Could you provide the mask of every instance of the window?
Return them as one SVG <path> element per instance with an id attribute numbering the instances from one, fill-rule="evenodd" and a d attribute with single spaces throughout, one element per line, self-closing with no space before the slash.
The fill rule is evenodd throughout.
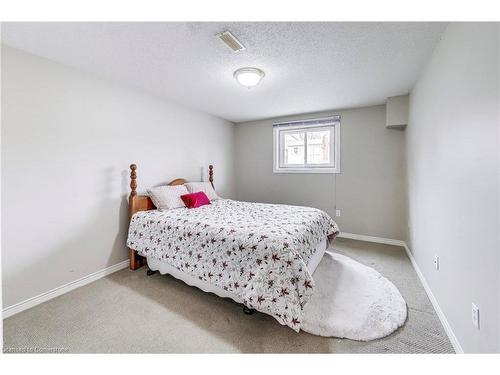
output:
<path id="1" fill-rule="evenodd" d="M 274 130 L 274 173 L 340 173 L 340 144 L 340 116 L 333 116 L 333 117 L 273 124 Z"/>

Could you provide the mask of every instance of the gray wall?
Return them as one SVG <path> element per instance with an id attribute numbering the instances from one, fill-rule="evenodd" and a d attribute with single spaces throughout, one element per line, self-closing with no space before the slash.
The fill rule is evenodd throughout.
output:
<path id="1" fill-rule="evenodd" d="M 499 127 L 499 28 L 498 24 L 478 24 L 458 23 L 448 27 L 427 66 L 410 95 L 410 118 L 407 133 L 410 247 L 419 266 L 465 352 L 500 352 L 499 265 L 500 260 L 499 225 Z M 473 301 L 480 309 L 481 330 L 476 330 L 471 323 L 471 305 Z M 440 255 L 441 265 L 439 272 L 433 268 L 434 254 Z"/>
<path id="2" fill-rule="evenodd" d="M 404 132 L 385 128 L 385 105 L 370 107 L 291 116 L 238 124 L 236 126 L 236 198 L 240 200 L 305 205 L 319 208 L 326 211 L 333 217 L 335 213 L 335 196 L 337 209 L 341 209 L 341 217 L 335 218 L 343 232 L 405 240 L 406 229 L 404 155 Z M 341 129 L 341 173 L 336 175 L 328 174 L 273 174 L 273 143 L 272 122 L 315 117 L 338 113 L 342 116 Z M 335 195 L 335 184 L 338 190 Z"/>
<path id="3" fill-rule="evenodd" d="M 215 181 L 220 195 L 232 197 L 234 125 L 218 118 L 192 111 L 141 92 L 129 89 L 47 60 L 10 48 L 2 47 L 2 268 L 4 308 L 117 263 L 127 258 L 125 243 L 127 224 L 128 164 L 137 162 L 139 190 L 179 177 L 200 181 L 201 169 L 211 163 L 215 165 Z"/>

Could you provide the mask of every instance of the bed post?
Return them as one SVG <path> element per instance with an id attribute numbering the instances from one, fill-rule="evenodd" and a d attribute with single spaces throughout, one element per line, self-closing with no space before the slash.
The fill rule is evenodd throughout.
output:
<path id="1" fill-rule="evenodd" d="M 130 180 L 131 178 L 130 185 L 131 191 L 129 197 L 129 214 L 130 212 L 131 214 L 132 210 L 133 197 L 137 195 L 137 190 L 136 192 L 137 184 L 137 180 L 136 182 L 137 176 L 136 171 L 137 167 L 136 164 L 131 164 L 130 167 L 131 172 L 130 173 Z"/>
<path id="2" fill-rule="evenodd" d="M 130 173 L 130 180 L 131 178 L 130 185 L 131 191 L 129 197 L 129 221 L 130 221 L 134 212 L 135 202 L 137 194 L 136 187 L 137 189 L 137 176 L 136 171 L 137 167 L 136 164 L 131 164 L 130 167 L 131 172 Z M 132 270 L 136 270 L 144 265 L 144 257 L 140 256 L 135 250 L 129 248 L 129 268 Z"/>
<path id="3" fill-rule="evenodd" d="M 212 188 L 216 189 L 214 187 L 213 180 L 213 165 L 209 165 L 209 181 L 211 184 Z"/>

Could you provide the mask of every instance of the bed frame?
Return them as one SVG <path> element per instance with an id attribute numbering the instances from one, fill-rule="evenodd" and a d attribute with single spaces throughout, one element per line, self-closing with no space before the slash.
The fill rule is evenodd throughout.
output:
<path id="1" fill-rule="evenodd" d="M 129 221 L 136 212 L 156 209 L 150 197 L 143 195 L 137 195 L 137 164 L 130 164 L 130 185 L 131 191 L 129 197 Z M 146 263 L 146 259 L 138 254 L 134 249 L 129 249 L 129 266 L 131 270 L 136 270 L 142 267 Z M 168 184 L 170 186 L 181 185 L 187 182 L 187 180 L 180 178 L 176 178 Z M 213 178 L 213 165 L 209 165 L 209 181 L 214 189 Z"/>

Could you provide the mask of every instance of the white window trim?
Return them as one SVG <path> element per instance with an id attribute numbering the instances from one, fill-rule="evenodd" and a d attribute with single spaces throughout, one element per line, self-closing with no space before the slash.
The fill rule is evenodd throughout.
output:
<path id="1" fill-rule="evenodd" d="M 340 173 L 340 120 L 332 120 L 332 124 L 327 124 L 317 125 L 319 124 L 304 125 L 302 121 L 297 121 L 298 125 L 287 125 L 286 130 L 314 128 L 319 128 L 334 125 L 334 153 L 335 167 L 326 167 L 319 165 L 314 165 L 307 167 L 280 167 L 280 130 L 284 130 L 284 127 L 276 126 L 273 129 L 273 173 L 310 173 L 323 174 L 327 173 L 331 174 Z"/>

